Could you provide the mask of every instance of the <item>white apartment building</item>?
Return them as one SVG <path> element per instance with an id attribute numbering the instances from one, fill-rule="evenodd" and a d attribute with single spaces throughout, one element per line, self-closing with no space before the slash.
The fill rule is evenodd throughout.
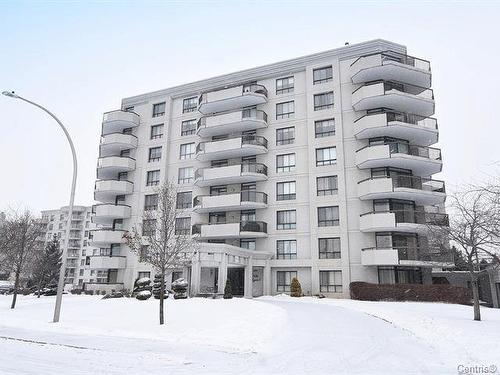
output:
<path id="1" fill-rule="evenodd" d="M 67 255 L 65 279 L 66 289 L 79 288 L 83 288 L 84 283 L 95 283 L 108 280 L 98 280 L 98 272 L 104 271 L 94 267 L 91 271 L 91 256 L 96 255 L 101 249 L 90 246 L 89 240 L 90 230 L 97 228 L 91 221 L 92 207 L 80 206 L 74 206 L 70 230 Z M 44 239 L 43 248 L 52 240 L 54 235 L 58 237 L 61 249 L 63 248 L 66 234 L 66 228 L 68 220 L 69 208 L 70 207 L 66 206 L 59 209 L 42 211 L 42 222 L 44 226 L 43 241 Z"/>
<path id="2" fill-rule="evenodd" d="M 442 169 L 441 150 L 431 146 L 438 141 L 438 123 L 432 116 L 435 108 L 429 61 L 407 55 L 406 46 L 382 40 L 374 40 L 123 99 L 121 109 L 104 114 L 95 192 L 96 206 L 94 220 L 101 228 L 93 232 L 93 245 L 110 250 L 112 256 L 102 260 L 102 267 L 110 270 L 108 289 L 131 288 L 136 277 L 152 276 L 152 269 L 132 254 L 123 243 L 122 233 L 139 223 L 143 210 L 155 208 L 155 187 L 167 180 L 178 185 L 177 208 L 190 209 L 190 214 L 178 221 L 178 233 L 190 232 L 202 245 L 190 267 L 175 272 L 171 279 L 183 276 L 190 281 L 190 295 L 222 293 L 227 279 L 231 281 L 234 294 L 248 297 L 289 292 L 291 279 L 297 276 L 306 295 L 322 294 L 333 297 L 349 297 L 349 283 L 355 281 L 379 283 L 431 283 L 431 270 L 454 266 L 452 259 L 425 240 L 429 225 L 447 225 L 448 218 L 444 213 L 445 183 L 430 177 Z"/>

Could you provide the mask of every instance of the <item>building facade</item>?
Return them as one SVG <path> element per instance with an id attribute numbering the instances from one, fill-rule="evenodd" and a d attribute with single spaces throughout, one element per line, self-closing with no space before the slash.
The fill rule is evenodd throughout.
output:
<path id="1" fill-rule="evenodd" d="M 65 289 L 83 288 L 84 284 L 91 284 L 99 281 L 98 276 L 99 269 L 95 268 L 91 269 L 91 257 L 98 253 L 101 249 L 90 246 L 89 239 L 90 231 L 97 227 L 91 222 L 92 207 L 84 206 L 74 206 L 70 230 L 66 263 L 65 284 Z M 44 230 L 41 238 L 43 241 L 42 248 L 46 246 L 55 236 L 59 239 L 61 248 L 64 246 L 64 242 L 69 211 L 69 207 L 66 206 L 59 209 L 42 211 L 42 221 Z"/>
<path id="2" fill-rule="evenodd" d="M 100 227 L 92 233 L 93 246 L 110 250 L 111 255 L 102 266 L 107 267 L 117 284 L 108 288 L 131 288 L 136 277 L 151 276 L 152 269 L 132 254 L 123 243 L 123 232 L 140 223 L 142 211 L 155 208 L 155 189 L 167 180 L 178 187 L 177 208 L 190 211 L 178 221 L 176 230 L 190 232 L 201 245 L 190 267 L 175 272 L 167 282 L 182 276 L 190 281 L 192 295 L 222 292 L 226 281 L 230 279 L 234 294 L 248 297 L 289 292 L 292 277 L 298 277 L 305 295 L 349 296 L 349 282 L 356 281 L 391 283 L 431 283 L 431 268 L 452 267 L 452 258 L 427 241 L 426 233 L 431 225 L 448 225 L 444 211 L 445 183 L 430 177 L 442 169 L 441 150 L 431 146 L 438 141 L 437 120 L 431 117 L 435 107 L 429 61 L 407 55 L 405 46 L 382 40 L 375 40 L 124 99 L 121 109 L 104 114 L 95 192 L 96 205 L 94 221 Z"/>

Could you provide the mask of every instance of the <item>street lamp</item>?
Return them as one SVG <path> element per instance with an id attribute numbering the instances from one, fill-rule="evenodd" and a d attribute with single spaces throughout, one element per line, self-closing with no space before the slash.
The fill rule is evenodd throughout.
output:
<path id="1" fill-rule="evenodd" d="M 56 301 L 53 319 L 53 322 L 58 322 L 60 317 L 60 313 L 62 301 L 62 296 L 64 287 L 64 283 L 66 263 L 69 240 L 70 229 L 73 211 L 77 174 L 77 161 L 75 149 L 71 138 L 66 128 L 56 116 L 44 107 L 36 103 L 26 99 L 18 95 L 13 91 L 3 91 L 2 94 L 9 97 L 22 100 L 39 108 L 51 116 L 59 125 L 63 131 L 69 143 L 72 152 L 73 168 L 73 173 L 70 198 L 68 218 L 66 233 L 62 254 Z"/>

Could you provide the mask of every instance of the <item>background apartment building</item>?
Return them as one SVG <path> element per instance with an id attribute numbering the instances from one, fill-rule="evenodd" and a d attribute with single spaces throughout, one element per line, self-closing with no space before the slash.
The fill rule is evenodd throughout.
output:
<path id="1" fill-rule="evenodd" d="M 95 225 L 91 221 L 92 207 L 80 206 L 74 206 L 71 222 L 66 264 L 66 275 L 65 279 L 66 289 L 77 288 L 82 288 L 84 283 L 92 284 L 101 281 L 108 281 L 99 277 L 99 273 L 103 271 L 96 268 L 91 269 L 91 257 L 101 250 L 100 249 L 91 247 L 88 241 L 91 229 L 95 229 Z M 66 232 L 66 228 L 68 221 L 69 207 L 66 206 L 59 209 L 42 211 L 42 222 L 44 226 L 43 241 L 43 247 L 56 236 L 59 240 L 61 249 L 63 249 Z"/>
<path id="2" fill-rule="evenodd" d="M 177 208 L 189 211 L 176 223 L 178 233 L 191 233 L 202 244 L 190 267 L 175 272 L 172 279 L 182 276 L 190 280 L 192 294 L 222 292 L 227 279 L 231 280 L 234 294 L 248 296 L 289 292 L 292 277 L 300 279 L 304 293 L 349 297 L 348 286 L 351 281 L 429 283 L 431 269 L 453 266 L 451 258 L 426 240 L 429 225 L 447 225 L 447 217 L 443 212 L 445 184 L 430 177 L 442 169 L 441 151 L 430 146 L 438 141 L 437 121 L 432 117 L 435 105 L 431 84 L 431 69 L 428 61 L 408 56 L 404 46 L 381 40 L 375 40 L 124 99 L 122 109 L 104 114 L 95 196 L 101 203 L 95 207 L 94 222 L 101 227 L 92 234 L 93 246 L 111 250 L 101 265 L 114 274 L 110 288 L 131 288 L 136 277 L 151 275 L 152 269 L 128 251 L 122 240 L 123 232 L 139 223 L 142 211 L 156 208 L 155 188 L 167 179 L 178 186 Z"/>

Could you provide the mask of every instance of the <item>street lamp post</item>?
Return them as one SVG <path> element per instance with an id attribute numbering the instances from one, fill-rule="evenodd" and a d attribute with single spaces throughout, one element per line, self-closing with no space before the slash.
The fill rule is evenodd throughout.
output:
<path id="1" fill-rule="evenodd" d="M 53 319 L 53 322 L 59 322 L 62 301 L 62 297 L 64 286 L 64 282 L 66 265 L 67 253 L 69 242 L 69 237 L 73 211 L 77 174 L 77 158 L 73 142 L 67 130 L 60 120 L 52 113 L 41 105 L 24 98 L 14 93 L 14 91 L 4 91 L 2 94 L 9 97 L 22 100 L 39 108 L 52 117 L 59 125 L 63 131 L 68 141 L 72 153 L 73 167 L 73 171 L 70 198 L 67 227 L 66 228 L 66 234 L 64 244 L 62 251 L 61 262 L 57 293 L 56 302 Z"/>

